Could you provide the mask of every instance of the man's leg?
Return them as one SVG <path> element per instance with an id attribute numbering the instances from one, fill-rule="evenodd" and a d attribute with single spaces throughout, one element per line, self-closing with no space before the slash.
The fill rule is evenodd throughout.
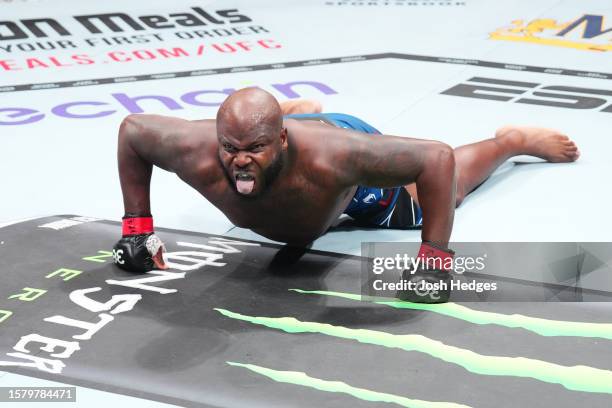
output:
<path id="1" fill-rule="evenodd" d="M 494 138 L 471 144 L 458 147 L 454 150 L 457 173 L 457 183 L 456 204 L 457 208 L 466 196 L 490 176 L 498 166 L 510 158 L 519 155 L 529 155 L 541 158 L 550 162 L 571 162 L 577 160 L 580 154 L 575 144 L 566 136 L 554 130 L 542 128 L 514 126 L 505 126 L 498 130 Z M 404 187 L 418 204 L 418 198 L 415 183 Z"/>

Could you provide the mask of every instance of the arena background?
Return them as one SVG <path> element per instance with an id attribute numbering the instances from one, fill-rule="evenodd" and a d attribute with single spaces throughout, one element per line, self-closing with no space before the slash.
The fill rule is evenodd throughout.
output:
<path id="1" fill-rule="evenodd" d="M 319 100 L 326 111 L 348 113 L 360 117 L 387 134 L 441 140 L 455 147 L 492 136 L 497 128 L 508 123 L 558 128 L 575 140 L 582 154 L 575 164 L 553 164 L 519 157 L 504 165 L 457 209 L 452 241 L 530 241 L 553 242 L 610 241 L 612 221 L 608 215 L 612 192 L 609 187 L 612 116 L 612 29 L 607 25 L 612 8 L 606 1 L 388 1 L 265 1 L 207 1 L 87 2 L 45 0 L 0 2 L 0 166 L 3 194 L 0 204 L 1 225 L 58 214 L 72 214 L 118 221 L 123 211 L 116 161 L 117 129 L 122 119 L 129 113 L 147 112 L 192 119 L 213 118 L 221 101 L 233 90 L 256 85 L 271 92 L 281 101 L 305 97 Z M 173 175 L 155 169 L 152 182 L 152 210 L 158 227 L 269 242 L 256 234 L 235 227 L 219 211 Z M 419 231 L 356 230 L 331 232 L 315 242 L 313 249 L 359 256 L 362 241 L 420 241 Z M 94 402 L 150 405 L 154 402 L 81 388 L 81 396 Z M 6 372 L 0 378 L 0 386 L 50 383 L 41 380 Z M 27 23 L 27 19 L 54 19 L 57 25 Z M 204 25 L 185 20 L 185 13 L 195 14 Z M 104 20 L 100 15 L 122 12 L 123 17 Z"/>

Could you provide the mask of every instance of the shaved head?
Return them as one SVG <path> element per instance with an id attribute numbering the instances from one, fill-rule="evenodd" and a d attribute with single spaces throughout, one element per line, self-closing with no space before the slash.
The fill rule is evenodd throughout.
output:
<path id="1" fill-rule="evenodd" d="M 282 127 L 282 112 L 278 101 L 270 93 L 258 88 L 253 87 L 240 90 L 229 96 L 223 103 L 219 109 L 217 115 L 217 128 L 223 132 L 226 130 L 232 133 L 243 134 L 249 134 L 263 132 L 279 132 Z"/>

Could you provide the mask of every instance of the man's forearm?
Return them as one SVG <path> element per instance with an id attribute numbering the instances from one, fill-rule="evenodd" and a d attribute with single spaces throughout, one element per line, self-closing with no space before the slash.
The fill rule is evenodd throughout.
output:
<path id="1" fill-rule="evenodd" d="M 453 151 L 449 146 L 435 146 L 429 154 L 422 172 L 418 176 L 416 180 L 419 202 L 423 215 L 422 240 L 434 242 L 442 246 L 447 246 L 451 235 L 454 217 L 456 186 L 455 164 Z"/>
<path id="2" fill-rule="evenodd" d="M 150 215 L 150 184 L 152 169 L 152 164 L 141 157 L 135 148 L 134 138 L 137 137 L 137 127 L 127 118 L 122 124 L 119 132 L 118 143 L 118 167 L 124 205 L 125 213 L 135 215 L 143 216 Z"/>

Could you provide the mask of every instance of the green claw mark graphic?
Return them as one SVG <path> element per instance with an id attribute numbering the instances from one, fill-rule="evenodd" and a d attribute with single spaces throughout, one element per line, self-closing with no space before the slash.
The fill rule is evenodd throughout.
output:
<path id="1" fill-rule="evenodd" d="M 392 394 L 378 392 L 366 389 L 354 387 L 343 382 L 339 381 L 329 381 L 311 377 L 302 372 L 290 371 L 279 371 L 255 365 L 239 363 L 227 361 L 229 365 L 248 369 L 254 372 L 265 376 L 277 382 L 299 385 L 316 389 L 322 391 L 347 394 L 362 400 L 373 402 L 379 402 L 394 403 L 403 407 L 418 408 L 469 408 L 468 406 L 460 404 L 445 402 L 431 402 L 427 401 L 410 399 Z"/>
<path id="2" fill-rule="evenodd" d="M 612 339 L 612 324 L 606 323 L 595 323 L 553 320 L 538 318 L 517 314 L 510 315 L 498 313 L 474 310 L 455 303 L 437 304 L 420 304 L 394 300 L 396 301 L 371 301 L 372 303 L 379 304 L 401 309 L 425 310 L 481 325 L 492 324 L 512 328 L 521 328 L 545 336 L 568 336 L 590 338 Z M 313 294 L 337 297 L 353 300 L 362 301 L 361 295 L 340 292 L 322 291 L 309 291 L 297 289 L 289 289 L 292 291 L 304 294 Z"/>
<path id="3" fill-rule="evenodd" d="M 303 322 L 291 317 L 274 318 L 270 317 L 256 317 L 244 315 L 215 307 L 215 310 L 227 317 L 281 330 L 290 333 L 317 333 L 345 339 L 355 340 L 362 343 L 425 353 L 435 358 L 458 365 L 475 374 L 532 378 L 540 381 L 561 385 L 569 390 L 612 394 L 612 371 L 582 365 L 574 366 L 564 366 L 544 361 L 520 357 L 487 356 L 476 353 L 470 350 L 448 345 L 421 335 L 396 335 L 379 331 L 363 329 L 355 329 L 314 322 Z"/>

